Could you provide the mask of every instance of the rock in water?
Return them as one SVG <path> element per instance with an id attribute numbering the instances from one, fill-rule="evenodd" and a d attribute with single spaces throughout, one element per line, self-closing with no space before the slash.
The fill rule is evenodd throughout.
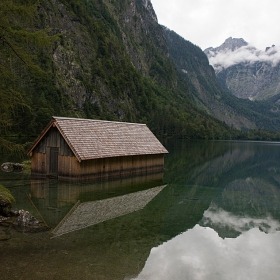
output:
<path id="1" fill-rule="evenodd" d="M 27 211 L 23 210 L 20 210 L 18 211 L 19 215 L 14 222 L 14 225 L 21 227 L 31 226 L 38 225 L 39 223 L 39 221 Z"/>
<path id="2" fill-rule="evenodd" d="M 19 210 L 18 213 L 19 214 L 18 216 L 13 223 L 14 228 L 18 230 L 18 231 L 27 232 L 34 232 L 48 230 L 48 228 L 33 216 L 27 211 L 23 210 Z"/>
<path id="3" fill-rule="evenodd" d="M 3 171 L 7 172 L 16 171 L 20 171 L 24 170 L 24 165 L 19 163 L 6 162 L 2 164 L 1 167 Z"/>

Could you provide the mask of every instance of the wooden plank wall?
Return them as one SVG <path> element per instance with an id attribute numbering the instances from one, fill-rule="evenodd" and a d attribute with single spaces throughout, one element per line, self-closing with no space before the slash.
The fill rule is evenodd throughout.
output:
<path id="1" fill-rule="evenodd" d="M 46 166 L 47 159 L 46 157 L 46 153 L 33 153 L 31 163 L 31 170 L 32 174 L 46 174 L 47 171 Z"/>
<path id="2" fill-rule="evenodd" d="M 38 153 L 44 153 L 48 152 L 46 151 L 47 147 L 59 147 L 60 151 L 60 155 L 70 156 L 74 156 L 73 152 L 71 150 L 66 142 L 57 129 L 58 128 L 52 127 L 54 128 L 50 128 L 50 129 L 45 136 L 41 140 L 35 148 L 33 152 Z"/>
<path id="3" fill-rule="evenodd" d="M 147 174 L 155 172 L 162 172 L 164 164 L 164 155 L 152 155 L 134 156 L 110 158 L 83 161 L 80 164 L 75 157 L 59 155 L 58 158 L 58 177 L 62 179 L 80 179 L 84 180 L 91 179 L 98 179 L 102 180 L 107 179 L 119 178 L 144 174 Z M 31 165 L 33 175 L 48 175 L 47 164 L 47 154 L 39 153 L 33 153 Z"/>
<path id="4" fill-rule="evenodd" d="M 81 170 L 81 165 L 75 156 L 67 156 L 59 155 L 58 160 L 58 172 L 59 176 L 67 177 L 72 176 L 77 177 L 75 176 L 80 176 L 82 171 Z"/>
<path id="5" fill-rule="evenodd" d="M 58 164 L 58 177 L 62 179 L 107 179 L 124 177 L 163 171 L 164 159 L 164 155 L 146 155 L 128 156 L 87 160 L 80 163 L 78 161 L 66 142 L 55 127 L 52 127 L 45 136 L 35 148 L 33 152 L 31 163 L 31 170 L 33 175 L 41 174 L 47 176 L 49 171 L 49 155 L 50 147 L 59 147 Z"/>
<path id="6" fill-rule="evenodd" d="M 49 157 L 50 147 L 55 147 L 59 148 L 59 156 L 58 160 L 59 172 L 65 173 L 67 174 L 71 174 L 71 169 L 73 164 L 73 170 L 74 174 L 77 174 L 77 166 L 76 168 L 77 163 L 73 153 L 66 142 L 60 134 L 56 127 L 52 127 L 47 133 L 41 140 L 35 148 L 34 148 L 31 161 L 31 171 L 33 175 L 41 174 L 42 175 L 48 175 L 49 169 Z M 65 159 L 61 158 L 65 155 Z M 69 168 L 70 165 L 70 170 Z"/>
<path id="7" fill-rule="evenodd" d="M 90 178 L 101 179 L 108 179 L 124 177 L 143 174 L 147 174 L 153 172 L 162 172 L 164 164 L 164 155 L 140 155 L 136 156 L 131 156 L 99 159 L 84 161 L 81 164 L 81 176 L 85 178 L 82 179 Z"/>

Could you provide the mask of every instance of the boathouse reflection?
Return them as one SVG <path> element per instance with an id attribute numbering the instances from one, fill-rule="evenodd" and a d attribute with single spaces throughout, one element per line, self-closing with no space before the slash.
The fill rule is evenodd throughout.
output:
<path id="1" fill-rule="evenodd" d="M 80 219 L 79 223 L 85 225 L 91 225 L 97 223 L 98 220 L 106 220 L 105 218 L 101 219 L 97 217 L 102 209 L 104 217 L 113 218 L 115 212 L 117 217 L 118 216 L 141 209 L 162 189 L 163 181 L 163 173 L 158 173 L 142 176 L 127 178 L 121 180 L 105 181 L 89 183 L 85 183 L 63 182 L 55 180 L 31 180 L 31 192 L 30 197 L 34 206 L 49 227 L 54 229 L 63 219 L 65 223 L 65 216 L 69 217 L 71 212 L 76 214 L 79 210 L 85 214 L 79 214 Z M 81 219 L 90 219 L 89 214 L 94 221 L 81 222 Z M 123 209 L 113 209 L 116 204 L 122 205 Z M 107 209 L 111 214 L 105 213 Z M 99 207 L 98 211 L 94 210 Z"/>

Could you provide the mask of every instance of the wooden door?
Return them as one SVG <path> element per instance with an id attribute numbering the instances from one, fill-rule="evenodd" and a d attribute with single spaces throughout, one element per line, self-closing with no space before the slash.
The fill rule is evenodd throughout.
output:
<path id="1" fill-rule="evenodd" d="M 58 156 L 59 148 L 57 147 L 50 147 L 50 151 L 49 164 L 49 175 L 55 177 L 59 176 L 58 175 Z"/>

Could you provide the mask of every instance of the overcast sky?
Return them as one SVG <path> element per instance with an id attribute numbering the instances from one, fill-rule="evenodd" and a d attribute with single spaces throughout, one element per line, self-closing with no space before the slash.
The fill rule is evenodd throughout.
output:
<path id="1" fill-rule="evenodd" d="M 218 47 L 229 37 L 238 38 L 242 38 L 246 41 L 263 50 L 268 46 L 275 45 L 280 47 L 280 18 L 279 14 L 280 8 L 280 0 L 229 0 L 168 0 L 151 0 L 153 6 L 158 18 L 159 23 L 174 31 L 187 40 L 198 46 L 203 50 L 209 47 Z"/>

